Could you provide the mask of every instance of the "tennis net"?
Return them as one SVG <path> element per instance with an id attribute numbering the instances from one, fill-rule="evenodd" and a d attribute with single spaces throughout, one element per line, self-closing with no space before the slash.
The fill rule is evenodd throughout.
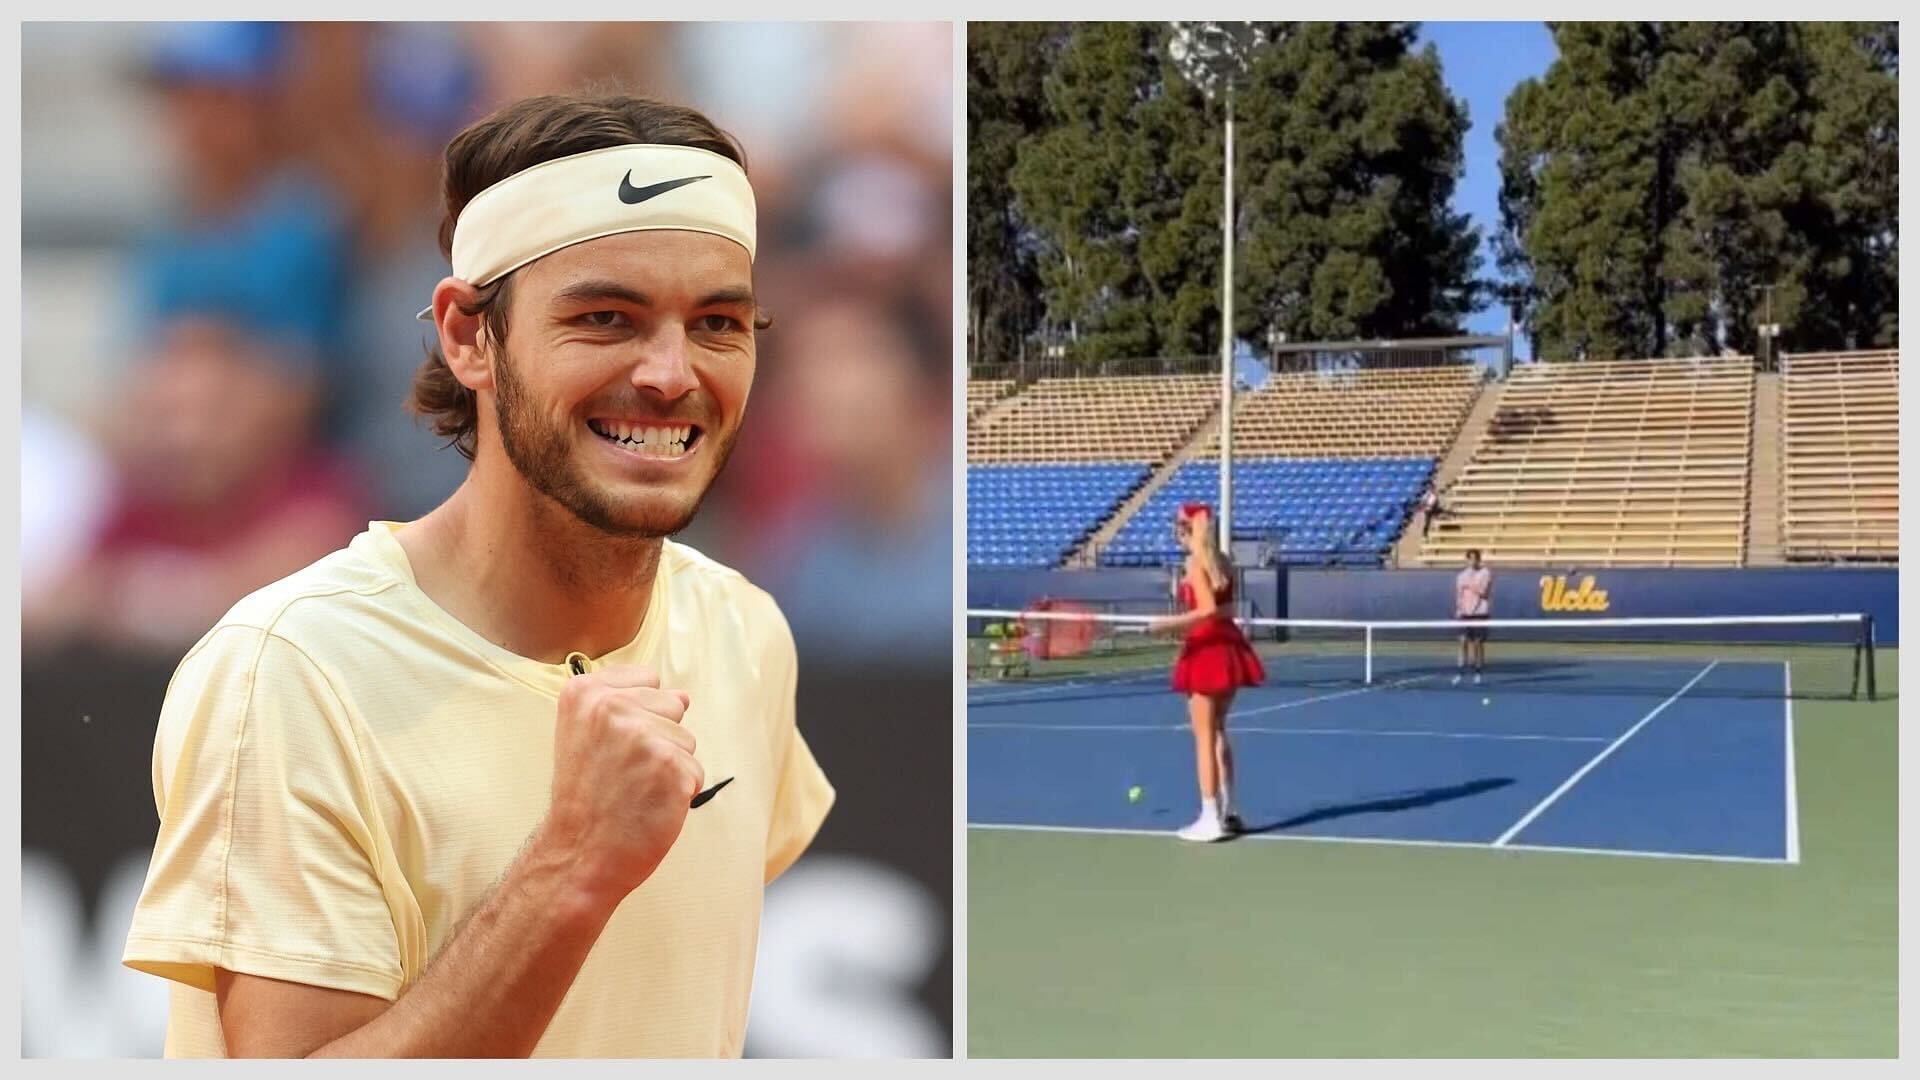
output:
<path id="1" fill-rule="evenodd" d="M 1693 696 L 1877 698 L 1872 619 L 1862 613 L 1668 618 L 1397 620 L 1236 619 L 1264 661 L 1270 685 L 1417 687 L 1448 685 L 1460 673 L 1460 641 L 1469 631 L 1486 636 L 1485 681 L 1513 692 L 1640 693 L 1673 688 L 1697 673 Z M 1158 616 L 1094 610 L 1075 604 L 1049 604 L 1026 610 L 969 609 L 966 614 L 970 678 L 979 681 L 1118 680 L 1148 683 L 1176 663 L 1182 631 L 1157 629 Z"/>

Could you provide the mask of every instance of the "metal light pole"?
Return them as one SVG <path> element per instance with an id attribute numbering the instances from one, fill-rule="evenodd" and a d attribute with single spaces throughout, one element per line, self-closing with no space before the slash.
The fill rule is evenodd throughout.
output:
<path id="1" fill-rule="evenodd" d="M 1233 80 L 1245 74 L 1251 51 L 1267 41 L 1264 30 L 1249 23 L 1175 22 L 1168 52 L 1186 79 L 1210 99 L 1223 94 L 1225 103 L 1221 403 L 1219 501 L 1220 542 L 1229 555 L 1232 550 L 1232 414 L 1234 390 L 1233 254 L 1235 224 L 1233 174 L 1234 149 Z"/>
<path id="2" fill-rule="evenodd" d="M 1233 135 L 1234 131 L 1231 82 L 1228 82 L 1226 97 L 1224 168 L 1224 222 L 1222 360 L 1221 383 L 1220 540 L 1230 557 L 1233 549 L 1231 465 L 1232 461 L 1234 329 L 1233 312 L 1233 268 L 1234 238 Z"/>

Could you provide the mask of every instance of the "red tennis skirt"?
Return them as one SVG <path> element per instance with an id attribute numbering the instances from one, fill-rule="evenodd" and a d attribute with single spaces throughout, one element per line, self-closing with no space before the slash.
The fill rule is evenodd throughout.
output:
<path id="1" fill-rule="evenodd" d="M 1172 688 L 1183 694 L 1218 695 L 1243 687 L 1261 685 L 1266 675 L 1262 662 L 1239 627 L 1230 620 L 1211 618 L 1196 626 L 1185 638 L 1172 672 Z"/>

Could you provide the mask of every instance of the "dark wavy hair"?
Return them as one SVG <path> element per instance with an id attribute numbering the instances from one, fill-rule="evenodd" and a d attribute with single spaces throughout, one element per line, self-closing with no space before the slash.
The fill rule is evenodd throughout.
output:
<path id="1" fill-rule="evenodd" d="M 447 144 L 442 169 L 445 212 L 438 233 L 440 249 L 450 259 L 455 225 L 461 212 L 475 196 L 497 182 L 543 162 L 603 148 L 636 143 L 684 145 L 719 153 L 746 168 L 745 154 L 734 139 L 695 109 L 638 96 L 608 92 L 531 97 L 507 106 L 465 128 Z M 432 345 L 414 377 L 407 408 L 470 460 L 474 457 L 478 414 L 477 394 L 456 380 L 436 344 Z M 473 306 L 460 305 L 464 314 L 482 316 L 489 339 L 498 347 L 504 347 L 515 271 L 480 289 Z"/>

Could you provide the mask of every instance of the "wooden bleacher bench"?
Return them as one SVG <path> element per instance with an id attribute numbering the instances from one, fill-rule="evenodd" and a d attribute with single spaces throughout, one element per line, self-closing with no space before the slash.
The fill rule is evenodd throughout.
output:
<path id="1" fill-rule="evenodd" d="M 1782 551 L 1789 560 L 1896 559 L 1898 531 L 1898 355 L 1895 350 L 1862 353 L 1790 355 L 1782 367 Z"/>
<path id="2" fill-rule="evenodd" d="M 1642 360 L 1527 364 L 1512 372 L 1485 436 L 1443 500 L 1446 508 L 1422 544 L 1423 561 L 1454 563 L 1467 548 L 1480 547 L 1490 562 L 1580 563 L 1595 566 L 1662 565 L 1739 565 L 1744 555 L 1753 412 L 1753 367 L 1750 358 L 1704 358 L 1697 360 Z"/>

